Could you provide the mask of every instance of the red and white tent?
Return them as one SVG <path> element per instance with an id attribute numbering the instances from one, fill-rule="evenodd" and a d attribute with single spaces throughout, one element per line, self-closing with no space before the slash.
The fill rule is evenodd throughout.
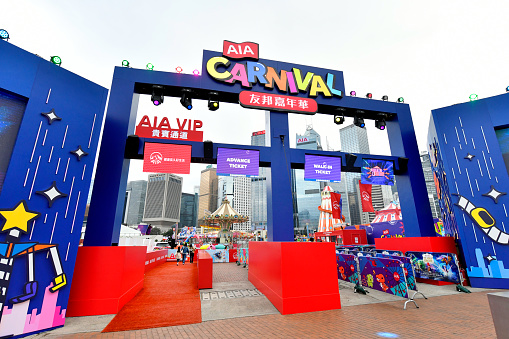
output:
<path id="1" fill-rule="evenodd" d="M 382 222 L 392 221 L 397 220 L 402 220 L 401 209 L 399 203 L 395 202 L 391 202 L 390 204 L 385 207 L 381 210 L 374 212 L 377 214 L 371 223 L 372 224 Z"/>

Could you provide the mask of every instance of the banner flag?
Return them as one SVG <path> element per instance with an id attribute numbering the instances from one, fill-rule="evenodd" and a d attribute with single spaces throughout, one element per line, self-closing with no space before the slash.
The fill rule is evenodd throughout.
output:
<path id="1" fill-rule="evenodd" d="M 365 212 L 374 212 L 374 209 L 372 205 L 372 194 L 371 196 L 372 189 L 372 185 L 366 184 L 362 184 L 360 180 L 359 181 L 359 185 L 360 193 L 362 204 L 362 211 Z"/>
<path id="2" fill-rule="evenodd" d="M 342 219 L 342 207 L 341 194 L 337 193 L 331 192 L 332 214 L 333 219 Z"/>

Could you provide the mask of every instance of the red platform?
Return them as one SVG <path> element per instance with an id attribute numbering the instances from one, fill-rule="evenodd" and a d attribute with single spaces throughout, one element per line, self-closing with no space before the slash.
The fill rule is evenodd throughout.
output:
<path id="1" fill-rule="evenodd" d="M 115 314 L 143 288 L 146 256 L 146 246 L 136 246 L 126 247 L 122 246 L 106 247 L 92 247 L 79 247 L 66 315 L 67 317 L 111 314 Z"/>
<path id="2" fill-rule="evenodd" d="M 438 252 L 453 253 L 457 255 L 457 250 L 454 238 L 450 237 L 405 237 L 401 238 L 375 238 L 375 245 L 377 249 L 398 250 L 404 253 L 408 251 L 433 252 Z M 436 285 L 450 285 L 455 283 L 427 279 L 417 278 L 416 281 Z"/>
<path id="3" fill-rule="evenodd" d="M 249 268 L 248 275 L 249 279 L 271 302 L 277 308 L 281 314 L 288 314 L 340 309 L 341 305 L 339 292 L 334 243 L 288 242 L 249 242 Z"/>
<path id="4" fill-rule="evenodd" d="M 328 241 L 322 238 L 330 237 L 336 237 L 342 239 L 342 241 L 337 243 L 344 245 L 355 245 L 368 244 L 367 239 L 366 231 L 364 229 L 360 230 L 354 229 L 347 230 L 340 230 L 321 232 L 314 232 L 316 239 L 320 238 L 324 241 Z"/>
<path id="5" fill-rule="evenodd" d="M 197 256 L 198 280 L 198 289 L 205 289 L 212 288 L 213 280 L 213 260 L 210 254 L 204 250 L 197 250 Z"/>

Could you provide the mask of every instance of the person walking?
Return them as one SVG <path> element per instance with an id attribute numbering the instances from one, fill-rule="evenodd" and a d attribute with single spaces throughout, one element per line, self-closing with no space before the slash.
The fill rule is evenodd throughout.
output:
<path id="1" fill-rule="evenodd" d="M 177 261 L 177 267 L 179 264 L 180 259 L 181 261 L 182 256 L 181 252 L 181 248 L 180 243 L 177 247 L 176 257 Z"/>
<path id="2" fill-rule="evenodd" d="M 192 264 L 194 260 L 195 249 L 193 245 L 191 245 L 190 250 L 190 263 Z"/>
<path id="3" fill-rule="evenodd" d="M 186 258 L 189 253 L 189 247 L 188 249 L 187 244 L 184 244 L 184 245 L 182 249 L 182 260 L 184 266 L 185 264 Z"/>

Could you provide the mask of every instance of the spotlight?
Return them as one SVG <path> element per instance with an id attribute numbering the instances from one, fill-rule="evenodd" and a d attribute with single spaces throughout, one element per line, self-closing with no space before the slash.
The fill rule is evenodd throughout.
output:
<path id="1" fill-rule="evenodd" d="M 157 85 L 153 85 L 152 89 L 153 89 L 151 97 L 151 100 L 155 106 L 157 106 L 161 105 L 164 101 L 163 88 L 164 90 L 163 86 Z"/>
<path id="2" fill-rule="evenodd" d="M 404 103 L 404 98 L 403 97 L 399 97 L 397 100 L 398 103 Z"/>
<path id="3" fill-rule="evenodd" d="M 381 130 L 385 130 L 386 126 L 386 124 L 385 120 L 381 119 L 379 120 L 375 120 L 375 127 Z"/>
<path id="4" fill-rule="evenodd" d="M 384 101 L 388 101 L 388 97 L 389 96 L 385 95 L 383 96 L 382 97 L 383 102 Z"/>
<path id="5" fill-rule="evenodd" d="M 506 87 L 506 92 L 509 92 L 509 86 Z"/>
<path id="6" fill-rule="evenodd" d="M 50 59 L 51 62 L 56 65 L 61 66 L 62 61 L 60 57 L 58 56 L 51 56 Z"/>
<path id="7" fill-rule="evenodd" d="M 356 116 L 354 118 L 354 125 L 358 126 L 359 127 L 364 128 L 365 126 L 364 119 L 360 117 Z"/>
<path id="8" fill-rule="evenodd" d="M 129 69 L 130 65 L 130 64 L 128 60 L 123 60 L 122 63 L 122 67 L 128 67 Z"/>
<path id="9" fill-rule="evenodd" d="M 472 94 L 469 96 L 469 100 L 472 101 L 476 100 L 478 99 L 478 95 L 476 94 Z"/>
<path id="10" fill-rule="evenodd" d="M 191 90 L 187 89 L 183 89 L 182 92 L 182 96 L 180 100 L 180 102 L 182 105 L 183 106 L 189 110 L 193 109 L 192 108 L 192 100 L 190 96 Z"/>
<path id="11" fill-rule="evenodd" d="M 5 40 L 8 41 L 9 39 L 9 33 L 4 29 L 0 29 L 0 38 L 1 40 Z"/>
<path id="12" fill-rule="evenodd" d="M 154 65 L 151 63 L 147 63 L 146 68 L 148 70 L 152 70 L 154 69 Z"/>
<path id="13" fill-rule="evenodd" d="M 356 95 L 356 91 L 352 91 L 350 92 L 350 96 L 351 96 L 355 97 Z"/>
<path id="14" fill-rule="evenodd" d="M 216 111 L 219 107 L 219 101 L 216 100 L 216 98 L 218 94 L 217 92 L 211 92 L 210 95 L 208 102 L 208 107 L 210 111 Z"/>
<path id="15" fill-rule="evenodd" d="M 334 115 L 334 123 L 338 125 L 343 124 L 345 120 L 344 116 L 340 115 Z"/>
<path id="16" fill-rule="evenodd" d="M 373 96 L 372 93 L 367 93 L 366 96 L 366 98 L 371 99 L 372 99 Z"/>

